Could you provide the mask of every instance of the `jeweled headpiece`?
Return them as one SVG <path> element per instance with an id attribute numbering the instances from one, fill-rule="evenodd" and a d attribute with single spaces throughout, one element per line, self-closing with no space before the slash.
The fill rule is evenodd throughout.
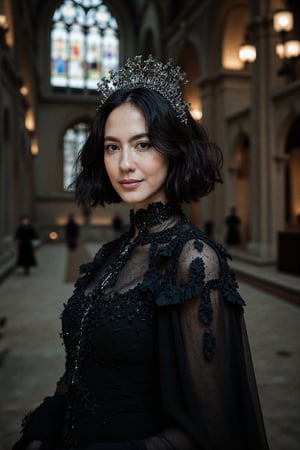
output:
<path id="1" fill-rule="evenodd" d="M 116 72 L 111 70 L 108 77 L 103 77 L 97 85 L 100 98 L 100 102 L 99 107 L 116 91 L 124 88 L 129 89 L 140 87 L 148 88 L 157 92 L 161 95 L 168 101 L 175 111 L 177 116 L 182 123 L 187 123 L 187 112 L 191 106 L 183 100 L 181 88 L 187 82 L 186 75 L 179 66 L 172 66 L 171 62 L 164 64 L 155 60 L 150 54 L 144 61 L 140 55 L 132 59 L 128 59 L 124 66 Z"/>

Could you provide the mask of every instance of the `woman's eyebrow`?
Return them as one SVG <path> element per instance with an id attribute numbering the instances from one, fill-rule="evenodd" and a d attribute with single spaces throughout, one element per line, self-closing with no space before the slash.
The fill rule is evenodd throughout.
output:
<path id="1" fill-rule="evenodd" d="M 129 140 L 130 142 L 138 139 L 145 138 L 149 138 L 149 134 L 147 133 L 139 133 L 139 134 L 132 136 Z M 104 141 L 110 141 L 117 142 L 120 140 L 117 138 L 109 135 L 104 137 Z"/>
<path id="2" fill-rule="evenodd" d="M 104 141 L 109 141 L 107 140 L 112 141 L 113 141 L 117 142 L 118 140 L 118 139 L 112 136 L 104 136 Z"/>
<path id="3" fill-rule="evenodd" d="M 149 138 L 149 134 L 145 132 L 141 133 L 138 133 L 140 134 L 135 135 L 129 139 L 131 140 L 129 141 L 133 141 L 141 138 Z"/>

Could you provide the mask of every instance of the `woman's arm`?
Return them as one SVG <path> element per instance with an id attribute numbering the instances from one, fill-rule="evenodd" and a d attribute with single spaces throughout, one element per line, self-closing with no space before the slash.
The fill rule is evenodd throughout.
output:
<path id="1" fill-rule="evenodd" d="M 154 437 L 145 442 L 149 450 L 163 449 L 208 450 L 239 450 L 268 449 L 246 330 L 243 316 L 242 301 L 237 291 L 237 285 L 228 267 L 214 249 L 209 245 L 190 242 L 182 256 L 182 261 L 178 275 L 178 289 L 184 291 L 178 305 L 161 307 L 159 313 L 159 339 L 161 378 L 161 394 L 163 411 L 174 427 L 163 432 L 161 436 Z M 187 291 L 192 295 L 188 299 Z"/>

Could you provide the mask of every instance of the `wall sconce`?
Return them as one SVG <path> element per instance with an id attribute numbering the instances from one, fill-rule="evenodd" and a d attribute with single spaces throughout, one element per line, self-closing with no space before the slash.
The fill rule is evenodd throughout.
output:
<path id="1" fill-rule="evenodd" d="M 32 136 L 31 141 L 31 155 L 33 156 L 37 156 L 39 153 L 39 148 L 37 138 L 34 136 Z"/>
<path id="2" fill-rule="evenodd" d="M 246 41 L 240 46 L 239 51 L 239 58 L 245 65 L 254 62 L 256 58 L 256 47 L 250 43 Z"/>
<path id="3" fill-rule="evenodd" d="M 283 60 L 282 66 L 278 71 L 278 76 L 295 76 L 295 69 L 293 66 L 294 62 L 300 55 L 300 41 L 295 39 L 288 39 L 288 33 L 292 31 L 294 27 L 294 21 L 293 14 L 291 11 L 282 9 L 275 12 L 273 16 L 273 27 L 276 33 L 280 33 L 280 41 L 276 46 L 276 54 Z M 256 48 L 249 40 L 247 31 L 245 42 L 240 46 L 239 53 L 239 58 L 245 65 L 254 62 L 256 58 Z"/>
<path id="4" fill-rule="evenodd" d="M 6 48 L 8 47 L 6 40 L 6 36 L 5 36 L 8 30 L 8 26 L 6 16 L 4 15 L 0 15 L 0 46 Z"/>
<path id="5" fill-rule="evenodd" d="M 249 30 L 250 25 L 248 24 L 246 28 L 246 30 L 244 38 L 244 42 L 240 45 L 239 49 L 238 54 L 240 60 L 244 65 L 246 67 L 250 64 L 254 62 L 256 59 L 256 47 L 252 44 L 250 39 L 249 36 Z"/>
<path id="6" fill-rule="evenodd" d="M 7 24 L 7 20 L 5 15 L 0 15 L 0 28 L 5 29 L 7 30 L 8 26 Z"/>
<path id="7" fill-rule="evenodd" d="M 20 92 L 23 96 L 27 96 L 29 94 L 29 90 L 27 86 L 23 85 L 20 89 Z"/>
<path id="8" fill-rule="evenodd" d="M 25 125 L 26 129 L 30 132 L 34 132 L 35 128 L 35 120 L 34 113 L 32 109 L 33 108 L 29 108 L 26 113 L 25 120 Z"/>
<path id="9" fill-rule="evenodd" d="M 293 63 L 300 55 L 300 41 L 294 39 L 289 41 L 287 38 L 288 33 L 293 30 L 294 25 L 294 21 L 292 12 L 287 10 L 279 10 L 274 13 L 273 20 L 273 27 L 275 32 L 279 33 L 281 38 L 281 42 L 276 45 L 276 53 L 283 62 L 281 67 L 277 72 L 279 76 L 295 75 L 294 70 Z"/>
<path id="10" fill-rule="evenodd" d="M 196 109 L 194 108 L 190 110 L 190 112 L 192 116 L 195 121 L 200 121 L 202 119 L 203 115 L 202 111 L 200 109 Z"/>
<path id="11" fill-rule="evenodd" d="M 286 10 L 279 10 L 274 13 L 273 20 L 273 27 L 276 32 L 285 34 L 292 30 L 294 24 L 293 15 L 290 11 Z"/>

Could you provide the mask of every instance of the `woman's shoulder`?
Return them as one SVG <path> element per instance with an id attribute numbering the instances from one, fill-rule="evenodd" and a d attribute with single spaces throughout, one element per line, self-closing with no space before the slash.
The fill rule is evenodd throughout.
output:
<path id="1" fill-rule="evenodd" d="M 193 259 L 201 256 L 207 265 L 215 265 L 227 263 L 227 261 L 231 259 L 231 256 L 222 244 L 206 235 L 202 230 L 187 220 L 186 220 L 178 231 L 176 238 L 178 242 L 176 245 L 181 249 L 181 253 L 180 264 L 190 264 Z"/>
<path id="2" fill-rule="evenodd" d="M 175 235 L 173 240 L 169 244 L 172 248 L 163 249 L 165 256 L 169 256 L 172 261 L 172 275 L 166 284 L 166 288 L 161 291 L 158 299 L 158 303 L 165 304 L 178 304 L 199 295 L 208 296 L 210 291 L 215 288 L 221 291 L 225 299 L 233 303 L 244 304 L 237 289 L 238 285 L 236 281 L 235 276 L 228 263 L 230 256 L 224 247 L 219 243 L 210 238 L 202 231 L 187 221 L 180 231 Z"/>

